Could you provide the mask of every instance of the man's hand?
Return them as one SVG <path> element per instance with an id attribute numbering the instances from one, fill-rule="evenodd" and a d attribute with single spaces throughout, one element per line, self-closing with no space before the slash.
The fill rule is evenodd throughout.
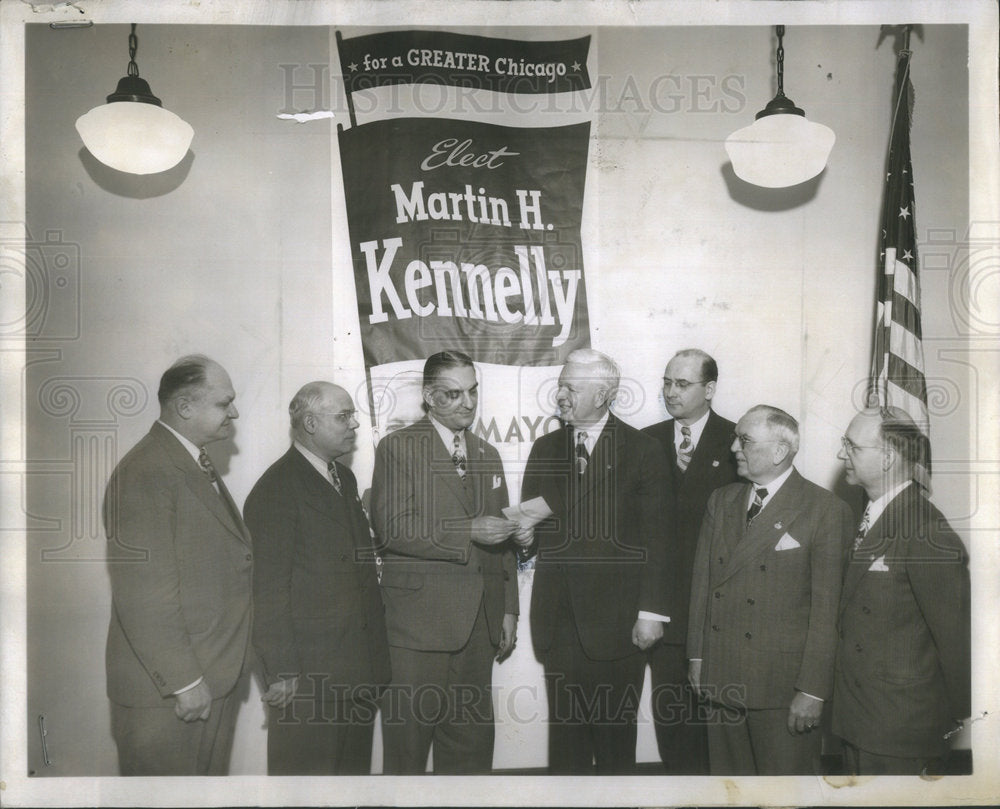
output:
<path id="1" fill-rule="evenodd" d="M 175 714 L 185 722 L 207 719 L 210 714 L 212 697 L 208 685 L 203 681 L 194 687 L 175 695 Z"/>
<path id="2" fill-rule="evenodd" d="M 516 643 L 517 622 L 518 618 L 517 615 L 508 613 L 503 616 L 500 641 L 496 655 L 496 660 L 501 661 L 508 657 L 513 650 Z"/>
<path id="3" fill-rule="evenodd" d="M 688 680 L 697 695 L 701 695 L 700 682 L 701 676 L 702 660 L 698 659 L 693 660 L 689 660 L 688 669 Z"/>
<path id="4" fill-rule="evenodd" d="M 663 635 L 663 625 L 661 621 L 643 618 L 638 618 L 635 623 L 632 630 L 632 643 L 637 646 L 642 650 L 647 650 L 659 640 Z"/>
<path id="5" fill-rule="evenodd" d="M 297 688 L 297 676 L 290 679 L 278 680 L 271 685 L 261 698 L 268 705 L 280 708 L 285 706 L 292 700 Z"/>
<path id="6" fill-rule="evenodd" d="M 530 548 L 534 540 L 534 530 L 533 526 L 528 526 L 523 528 L 519 528 L 514 534 L 512 538 L 515 543 L 520 547 L 525 549 Z"/>
<path id="7" fill-rule="evenodd" d="M 790 734 L 795 735 L 809 732 L 819 725 L 824 703 L 820 700 L 797 691 L 790 706 L 787 722 L 787 729 Z"/>
<path id="8" fill-rule="evenodd" d="M 495 545 L 501 543 L 511 536 L 519 527 L 517 523 L 503 518 L 490 516 L 474 518 L 471 525 L 471 537 L 473 541 L 483 545 Z"/>

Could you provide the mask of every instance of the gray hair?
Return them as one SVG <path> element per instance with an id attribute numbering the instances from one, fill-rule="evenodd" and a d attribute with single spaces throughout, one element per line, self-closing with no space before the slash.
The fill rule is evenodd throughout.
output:
<path id="1" fill-rule="evenodd" d="M 610 393 L 609 399 L 613 399 L 619 387 L 621 372 L 616 362 L 607 355 L 592 349 L 576 349 L 569 354 L 566 359 L 566 364 L 576 364 L 594 366 L 595 370 L 593 376 L 595 380 L 606 384 Z"/>
<path id="2" fill-rule="evenodd" d="M 327 388 L 324 382 L 310 382 L 303 386 L 292 399 L 288 408 L 292 428 L 297 430 L 301 428 L 304 416 L 309 412 L 316 412 L 322 405 L 326 397 Z"/>
<path id="3" fill-rule="evenodd" d="M 753 407 L 748 410 L 746 415 L 755 414 L 760 414 L 765 416 L 767 428 L 774 439 L 787 445 L 793 454 L 797 453 L 799 448 L 799 424 L 791 415 L 776 407 L 761 404 Z"/>

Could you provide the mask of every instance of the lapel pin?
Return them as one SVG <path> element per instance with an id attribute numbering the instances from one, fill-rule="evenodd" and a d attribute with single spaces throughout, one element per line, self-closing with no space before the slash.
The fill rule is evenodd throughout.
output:
<path id="1" fill-rule="evenodd" d="M 774 528 L 780 531 L 783 527 L 783 522 L 779 521 L 775 523 Z"/>
<path id="2" fill-rule="evenodd" d="M 718 460 L 713 460 L 712 465 L 713 467 L 717 467 L 720 465 Z"/>

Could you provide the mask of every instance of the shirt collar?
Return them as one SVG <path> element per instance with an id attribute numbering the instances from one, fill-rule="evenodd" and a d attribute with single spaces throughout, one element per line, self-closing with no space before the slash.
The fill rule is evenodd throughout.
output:
<path id="1" fill-rule="evenodd" d="M 582 432 L 586 433 L 586 438 L 584 442 L 588 452 L 592 452 L 596 444 L 597 439 L 603 431 L 609 419 L 610 411 L 606 410 L 601 418 L 595 423 L 584 428 L 578 428 L 574 426 L 572 428 L 574 432 L 574 442 L 576 441 L 575 434 Z"/>
<path id="2" fill-rule="evenodd" d="M 327 480 L 329 476 L 327 462 L 308 449 L 298 441 L 294 440 L 293 445 L 314 468 Z"/>
<path id="3" fill-rule="evenodd" d="M 458 433 L 460 445 L 464 450 L 466 446 L 465 435 L 465 429 L 458 430 L 454 430 L 442 424 L 428 411 L 428 417 L 450 454 L 454 449 L 454 437 Z"/>
<path id="4" fill-rule="evenodd" d="M 772 500 L 775 495 L 788 479 L 794 470 L 794 466 L 790 466 L 784 472 L 774 479 L 765 484 L 751 483 L 750 502 L 754 497 L 754 490 L 763 487 L 767 492 L 767 496 L 762 499 L 762 504 L 766 504 Z"/>
<path id="5" fill-rule="evenodd" d="M 914 481 L 906 480 L 892 487 L 881 496 L 875 500 L 870 502 L 866 508 L 866 513 L 868 514 L 869 526 L 874 525 L 890 502 L 908 486 Z"/>
<path id="6" fill-rule="evenodd" d="M 156 421 L 164 427 L 178 439 L 182 445 L 188 452 L 197 463 L 203 448 L 198 447 L 188 439 L 173 428 L 161 420 Z"/>
<path id="7" fill-rule="evenodd" d="M 691 434 L 691 442 L 696 447 L 704 430 L 708 420 L 711 410 L 707 410 L 699 419 L 688 426 Z M 679 447 L 683 440 L 682 427 L 686 426 L 675 420 L 674 441 L 675 446 Z"/>

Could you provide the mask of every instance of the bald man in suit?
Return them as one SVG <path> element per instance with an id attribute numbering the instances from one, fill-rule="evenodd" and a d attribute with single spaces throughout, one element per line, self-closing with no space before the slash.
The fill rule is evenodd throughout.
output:
<path id="1" fill-rule="evenodd" d="M 247 497 L 245 514 L 255 547 L 253 643 L 262 663 L 267 690 L 262 698 L 268 707 L 268 773 L 272 775 L 368 775 L 371 770 L 373 728 L 381 687 L 389 682 L 390 668 L 383 607 L 378 587 L 371 532 L 352 471 L 337 460 L 353 451 L 358 424 L 352 399 L 342 387 L 320 381 L 304 385 L 288 405 L 294 445 L 266 471 Z"/>
<path id="2" fill-rule="evenodd" d="M 735 460 L 730 449 L 735 424 L 716 413 L 711 407 L 718 380 L 718 367 L 713 357 L 698 349 L 687 349 L 677 352 L 666 365 L 663 378 L 663 399 L 671 418 L 642 430 L 659 441 L 668 455 L 666 497 L 673 501 L 673 523 L 669 532 L 670 566 L 670 587 L 677 595 L 675 608 L 661 642 L 648 651 L 652 688 L 652 706 L 659 754 L 668 774 L 707 775 L 708 757 L 704 712 L 687 680 L 687 659 L 685 651 L 688 610 L 696 544 L 709 496 L 717 488 L 737 481 Z"/>
<path id="3" fill-rule="evenodd" d="M 690 682 L 710 703 L 708 734 L 710 774 L 715 775 L 819 775 L 820 723 L 826 701 L 831 697 L 842 554 L 853 532 L 850 508 L 843 501 L 802 477 L 792 465 L 799 446 L 798 423 L 779 408 L 761 405 L 751 408 L 738 422 L 733 447 L 739 475 L 750 482 L 729 484 L 711 494 L 697 545 L 691 595 L 687 644 Z"/>
<path id="4" fill-rule="evenodd" d="M 143 561 L 109 561 L 113 603 L 106 650 L 107 690 L 112 706 L 112 725 L 122 775 L 218 775 L 227 773 L 237 709 L 235 688 L 246 663 L 251 623 L 251 540 L 240 514 L 205 450 L 206 444 L 227 438 L 238 415 L 232 383 L 222 367 L 204 356 L 183 357 L 162 375 L 159 388 L 160 417 L 148 434 L 119 463 L 109 481 L 103 508 L 108 540 L 144 554 Z"/>
<path id="5" fill-rule="evenodd" d="M 847 482 L 861 486 L 869 499 L 855 543 L 847 555 L 839 616 L 839 640 L 834 688 L 832 730 L 845 741 L 847 770 L 858 775 L 912 775 L 942 773 L 949 750 L 948 738 L 971 713 L 970 638 L 970 588 L 967 550 L 938 509 L 929 501 L 922 484 L 929 481 L 927 440 L 907 413 L 898 408 L 872 408 L 859 413 L 849 425 L 838 457 L 844 462 Z"/>

